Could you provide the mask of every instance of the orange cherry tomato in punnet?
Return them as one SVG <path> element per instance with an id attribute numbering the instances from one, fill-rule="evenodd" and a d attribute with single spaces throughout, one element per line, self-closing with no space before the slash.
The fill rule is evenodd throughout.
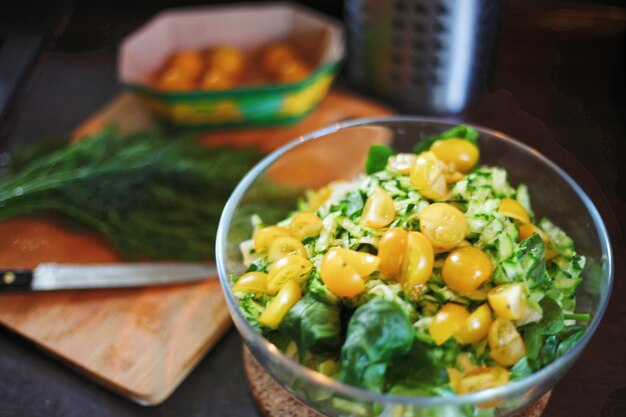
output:
<path id="1" fill-rule="evenodd" d="M 378 252 L 378 256 L 380 259 L 379 269 L 384 275 L 393 276 L 399 273 L 402 262 L 403 256 L 406 250 L 408 238 L 408 232 L 400 227 L 395 227 L 387 230 L 382 236 L 379 242 Z"/>
<path id="2" fill-rule="evenodd" d="M 428 332 L 438 346 L 444 343 L 458 331 L 459 331 L 470 315 L 468 311 L 463 307 L 454 303 L 447 303 L 437 312 L 433 318 Z"/>
<path id="3" fill-rule="evenodd" d="M 390 224 L 395 219 L 395 208 L 393 200 L 383 189 L 377 186 L 368 198 L 364 206 L 359 224 L 362 226 L 375 229 L 382 228 Z"/>
<path id="4" fill-rule="evenodd" d="M 322 280 L 332 293 L 339 297 L 353 297 L 361 293 L 365 290 L 365 284 L 363 279 L 359 273 L 343 258 L 337 248 L 331 248 L 323 257 L 320 266 L 320 275 Z"/>
<path id="5" fill-rule="evenodd" d="M 461 294 L 468 294 L 476 290 L 485 282 L 491 279 L 493 267 L 490 259 L 483 251 L 471 245 L 456 249 L 450 253 L 444 262 L 442 270 L 442 277 L 448 287 Z"/>
<path id="6" fill-rule="evenodd" d="M 434 153 L 427 151 L 417 156 L 415 163 L 411 169 L 410 176 L 411 183 L 414 188 L 425 197 L 432 200 L 441 200 L 446 198 L 448 192 L 445 178 L 439 162 Z"/>
<path id="7" fill-rule="evenodd" d="M 498 318 L 492 324 L 488 334 L 488 341 L 490 349 L 490 357 L 503 366 L 512 366 L 524 356 L 526 352 L 524 341 L 514 325 L 510 320 L 503 318 Z"/>
<path id="8" fill-rule="evenodd" d="M 465 238 L 467 231 L 467 222 L 464 213 L 452 205 L 445 203 L 434 203 L 426 207 L 419 213 L 420 225 L 420 230 L 431 242 L 434 247 L 445 249 L 452 249 L 461 243 Z"/>

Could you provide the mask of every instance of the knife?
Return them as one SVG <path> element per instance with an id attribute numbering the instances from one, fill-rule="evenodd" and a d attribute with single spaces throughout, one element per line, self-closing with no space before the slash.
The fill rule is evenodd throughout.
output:
<path id="1" fill-rule="evenodd" d="M 86 289 L 135 287 L 172 284 L 204 280 L 217 275 L 214 264 L 173 263 L 134 263 L 112 264 L 72 264 L 42 263 L 34 269 L 0 269 L 0 292 L 33 291 L 43 291 L 69 289 Z"/>

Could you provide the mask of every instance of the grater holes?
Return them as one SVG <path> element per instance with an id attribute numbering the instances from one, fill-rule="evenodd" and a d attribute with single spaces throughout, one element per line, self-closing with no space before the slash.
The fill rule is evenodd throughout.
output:
<path id="1" fill-rule="evenodd" d="M 441 51 L 443 48 L 443 42 L 439 39 L 434 39 L 431 45 L 433 50 L 437 52 Z"/>
<path id="2" fill-rule="evenodd" d="M 396 29 L 400 30 L 404 29 L 405 25 L 405 21 L 400 18 L 394 18 L 391 23 L 393 28 Z"/>
<path id="3" fill-rule="evenodd" d="M 440 58 L 436 55 L 435 54 L 431 54 L 428 59 L 429 63 L 432 68 L 440 68 L 441 66 L 441 62 Z"/>
<path id="4" fill-rule="evenodd" d="M 413 41 L 412 45 L 412 49 L 416 52 L 420 52 L 424 51 L 426 46 L 423 40 L 421 39 L 417 39 Z"/>
<path id="5" fill-rule="evenodd" d="M 424 34 L 426 31 L 426 29 L 424 25 L 420 23 L 416 23 L 413 28 L 413 31 L 417 34 Z"/>
<path id="6" fill-rule="evenodd" d="M 395 11 L 401 13 L 406 11 L 407 7 L 405 2 L 403 1 L 397 1 L 394 3 L 394 7 Z"/>
<path id="7" fill-rule="evenodd" d="M 440 34 L 444 32 L 445 30 L 445 28 L 443 24 L 439 21 L 435 21 L 433 25 L 433 30 L 435 33 Z"/>
<path id="8" fill-rule="evenodd" d="M 445 15 L 449 13 L 449 12 L 448 8 L 444 5 L 440 3 L 441 4 L 436 5 L 434 9 L 436 15 Z"/>
<path id="9" fill-rule="evenodd" d="M 419 16 L 423 16 L 427 14 L 427 10 L 425 6 L 419 2 L 415 4 L 413 8 L 414 13 Z"/>

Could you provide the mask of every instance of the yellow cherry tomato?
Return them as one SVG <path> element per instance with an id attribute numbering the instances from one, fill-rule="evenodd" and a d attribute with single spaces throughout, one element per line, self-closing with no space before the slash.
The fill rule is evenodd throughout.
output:
<path id="1" fill-rule="evenodd" d="M 481 367 L 467 373 L 460 378 L 456 385 L 458 391 L 454 390 L 459 394 L 465 394 L 483 390 L 507 384 L 509 380 L 509 371 L 503 367 L 497 366 L 490 366 L 488 367 Z"/>
<path id="2" fill-rule="evenodd" d="M 277 328 L 280 323 L 288 312 L 302 297 L 300 285 L 291 279 L 285 283 L 277 294 L 264 311 L 259 318 L 259 322 L 270 328 Z"/>
<path id="3" fill-rule="evenodd" d="M 346 259 L 342 258 L 339 251 L 332 247 L 324 256 L 320 264 L 320 275 L 324 283 L 334 295 L 341 297 L 353 297 L 361 293 L 365 290 L 365 284 L 362 278 L 356 270 L 347 263 Z"/>
<path id="4" fill-rule="evenodd" d="M 490 349 L 490 357 L 503 366 L 512 366 L 524 356 L 526 351 L 524 341 L 514 325 L 510 320 L 500 317 L 495 320 L 491 326 L 488 336 L 488 341 Z"/>
<path id="5" fill-rule="evenodd" d="M 382 188 L 376 187 L 368 198 L 364 206 L 359 224 L 362 226 L 370 228 L 382 228 L 390 224 L 395 219 L 395 208 L 393 200 Z"/>
<path id="6" fill-rule="evenodd" d="M 194 89 L 194 80 L 180 69 L 175 67 L 167 69 L 159 75 L 156 81 L 156 89 L 163 91 L 188 91 Z"/>
<path id="7" fill-rule="evenodd" d="M 349 266 L 353 268 L 361 277 L 365 278 L 377 270 L 380 263 L 380 259 L 378 256 L 363 252 L 355 251 L 343 248 L 336 248 L 342 258 L 347 262 Z"/>
<path id="8" fill-rule="evenodd" d="M 228 89 L 233 87 L 235 83 L 233 79 L 226 73 L 222 70 L 215 67 L 211 67 L 204 72 L 200 81 L 200 85 L 199 85 L 202 90 L 221 90 Z"/>
<path id="9" fill-rule="evenodd" d="M 308 192 L 307 195 L 307 206 L 310 211 L 316 211 L 329 199 L 332 194 L 332 190 L 329 186 L 325 186 L 320 188 L 316 191 Z"/>
<path id="10" fill-rule="evenodd" d="M 379 269 L 384 275 L 393 276 L 399 273 L 402 262 L 403 256 L 406 250 L 408 238 L 408 232 L 400 227 L 395 227 L 387 230 L 382 236 L 379 242 L 378 255 L 380 259 Z"/>
<path id="11" fill-rule="evenodd" d="M 468 172 L 476 163 L 479 157 L 479 148 L 468 140 L 457 138 L 452 138 L 436 141 L 429 149 L 434 153 L 438 159 L 448 164 L 453 166 L 454 170 L 464 173 Z"/>
<path id="12" fill-rule="evenodd" d="M 303 80 L 308 77 L 310 70 L 307 64 L 302 61 L 298 59 L 283 59 L 280 63 L 275 75 L 277 80 L 282 83 L 295 83 Z"/>
<path id="13" fill-rule="evenodd" d="M 488 333 L 493 321 L 492 318 L 492 313 L 488 304 L 483 304 L 470 314 L 463 324 L 453 336 L 460 343 L 465 344 L 469 344 L 477 342 L 483 339 Z"/>
<path id="14" fill-rule="evenodd" d="M 268 250 L 271 243 L 275 238 L 283 236 L 291 236 L 289 230 L 285 228 L 277 226 L 269 226 L 264 228 L 263 228 L 255 233 L 253 238 L 254 248 L 257 253 L 264 253 Z"/>
<path id="15" fill-rule="evenodd" d="M 476 290 L 485 282 L 491 279 L 493 267 L 489 257 L 481 250 L 472 246 L 467 246 L 453 250 L 447 257 L 442 268 L 442 277 L 448 287 L 461 294 L 468 294 Z"/>
<path id="16" fill-rule="evenodd" d="M 519 234 L 518 241 L 520 242 L 530 237 L 535 234 L 539 234 L 544 244 L 546 251 L 546 260 L 550 260 L 554 258 L 557 254 L 553 248 L 549 239 L 541 229 L 531 223 L 527 223 L 519 226 Z"/>
<path id="17" fill-rule="evenodd" d="M 289 236 L 277 236 L 270 244 L 267 253 L 268 260 L 271 262 L 275 262 L 284 257 L 291 254 L 297 254 L 307 259 L 308 254 L 303 244 L 296 238 Z"/>
<path id="18" fill-rule="evenodd" d="M 402 175 L 409 175 L 414 164 L 417 159 L 417 155 L 410 153 L 398 153 L 388 158 L 388 168 L 392 171 Z"/>
<path id="19" fill-rule="evenodd" d="M 193 79 L 198 77 L 202 71 L 204 66 L 203 60 L 201 54 L 193 50 L 182 50 L 173 54 L 169 59 L 167 64 L 169 68 L 175 68 L 179 70 L 190 79 Z"/>
<path id="20" fill-rule="evenodd" d="M 220 70 L 231 77 L 235 77 L 242 73 L 245 66 L 245 56 L 241 51 L 235 48 L 227 46 L 221 46 L 210 51 L 208 56 L 209 66 Z"/>
<path id="21" fill-rule="evenodd" d="M 235 292 L 253 293 L 257 294 L 266 293 L 268 290 L 268 274 L 260 272 L 249 272 L 240 277 L 237 281 L 233 286 L 232 290 Z"/>
<path id="22" fill-rule="evenodd" d="M 513 199 L 509 198 L 503 198 L 500 204 L 498 211 L 502 214 L 513 219 L 517 220 L 523 224 L 530 223 L 530 217 L 528 213 L 524 207 L 520 203 Z"/>
<path id="23" fill-rule="evenodd" d="M 429 329 L 429 333 L 437 345 L 441 345 L 456 333 L 464 324 L 467 319 L 470 315 L 468 311 L 463 307 L 454 303 L 447 303 L 437 312 L 433 318 Z"/>
<path id="24" fill-rule="evenodd" d="M 434 264 L 434 251 L 431 243 L 421 232 L 408 231 L 406 249 L 403 255 L 398 278 L 399 282 L 403 283 L 406 289 L 410 291 L 413 288 L 425 284 L 431 276 Z"/>
<path id="25" fill-rule="evenodd" d="M 434 247 L 445 249 L 452 249 L 461 243 L 465 238 L 467 231 L 467 222 L 464 214 L 458 208 L 446 203 L 434 203 L 424 208 L 419 215 L 421 232 L 430 240 Z"/>
<path id="26" fill-rule="evenodd" d="M 323 224 L 322 219 L 313 213 L 299 213 L 294 215 L 288 226 L 289 230 L 293 236 L 303 241 L 305 238 L 319 235 Z"/>
<path id="27" fill-rule="evenodd" d="M 510 284 L 503 284 L 496 287 L 489 291 L 487 295 L 489 304 L 495 313 L 500 317 L 511 320 L 519 320 L 523 315 L 527 305 L 526 292 L 525 285 L 522 283 L 512 283 Z"/>
<path id="28" fill-rule="evenodd" d="M 309 260 L 299 255 L 292 254 L 284 257 L 275 262 L 271 267 L 267 279 L 267 292 L 274 295 L 288 280 L 293 280 L 299 283 L 303 281 L 308 277 L 313 265 Z"/>
<path id="29" fill-rule="evenodd" d="M 417 156 L 410 173 L 410 179 L 412 186 L 426 198 L 434 200 L 443 200 L 447 195 L 447 184 L 438 160 L 434 153 L 427 151 Z"/>

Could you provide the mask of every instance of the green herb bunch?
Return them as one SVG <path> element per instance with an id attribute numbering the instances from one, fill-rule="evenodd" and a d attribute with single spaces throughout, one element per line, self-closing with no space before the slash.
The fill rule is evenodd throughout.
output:
<path id="1" fill-rule="evenodd" d="M 259 153 L 251 149 L 217 148 L 202 147 L 194 138 L 167 138 L 154 130 L 120 136 L 113 127 L 92 136 L 41 155 L 34 155 L 27 161 L 20 161 L 19 169 L 13 168 L 0 181 L 0 220 L 27 215 L 58 214 L 80 226 L 97 231 L 105 237 L 122 256 L 132 259 L 143 257 L 154 259 L 202 260 L 213 257 L 217 225 L 223 207 L 232 190 L 247 171 L 260 157 Z"/>

